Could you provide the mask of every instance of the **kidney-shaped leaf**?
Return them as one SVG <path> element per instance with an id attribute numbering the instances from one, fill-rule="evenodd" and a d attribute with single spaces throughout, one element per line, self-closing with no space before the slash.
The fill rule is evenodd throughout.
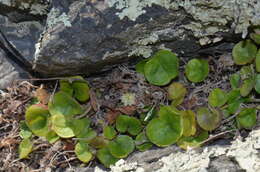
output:
<path id="1" fill-rule="evenodd" d="M 105 148 L 99 149 L 97 152 L 97 157 L 100 162 L 106 167 L 108 168 L 111 166 L 109 165 L 114 165 L 119 159 L 114 157 L 110 152 L 108 148 L 106 146 Z"/>
<path id="2" fill-rule="evenodd" d="M 136 118 L 134 117 L 130 117 L 126 115 L 120 115 L 117 117 L 116 124 L 116 128 L 119 132 L 123 133 L 127 132 L 132 135 L 137 135 L 142 130 L 142 126 L 140 121 Z"/>
<path id="3" fill-rule="evenodd" d="M 83 142 L 78 142 L 75 147 L 75 153 L 78 159 L 85 163 L 89 162 L 92 158 L 93 156 L 89 149 L 89 147 L 87 143 Z"/>
<path id="4" fill-rule="evenodd" d="M 58 135 L 63 138 L 67 138 L 74 137 L 75 135 L 73 129 L 73 128 L 67 120 L 65 116 L 60 114 L 56 114 L 58 115 L 54 115 L 51 117 L 52 127 L 52 128 L 57 134 Z"/>
<path id="5" fill-rule="evenodd" d="M 40 106 L 36 105 L 32 105 L 26 110 L 25 119 L 27 125 L 34 134 L 38 136 L 46 136 L 46 135 L 48 132 L 48 123 L 49 111 L 46 109 Z"/>
<path id="6" fill-rule="evenodd" d="M 175 54 L 167 50 L 160 50 L 145 64 L 144 69 L 145 76 L 148 81 L 152 84 L 161 86 L 167 84 L 178 75 L 179 61 L 179 60 Z"/>
<path id="7" fill-rule="evenodd" d="M 197 114 L 197 121 L 200 127 L 205 130 L 210 131 L 214 130 L 218 125 L 221 119 L 220 113 L 216 111 L 217 110 L 211 111 L 208 109 L 204 107 L 202 107 L 198 109 Z"/>
<path id="8" fill-rule="evenodd" d="M 22 159 L 28 157 L 29 153 L 33 152 L 32 151 L 33 145 L 29 138 L 22 140 L 22 142 L 20 143 L 18 151 L 19 151 L 19 158 Z"/>
<path id="9" fill-rule="evenodd" d="M 60 91 L 53 96 L 53 100 L 50 101 L 48 105 L 51 115 L 58 115 L 72 116 L 74 115 L 83 113 L 83 110 L 79 103 L 76 101 L 70 96 L 67 93 Z"/>
<path id="10" fill-rule="evenodd" d="M 160 109 L 159 114 L 159 118 L 155 118 L 148 123 L 146 130 L 146 134 L 148 138 L 150 141 L 158 146 L 167 146 L 175 143 L 181 136 L 183 132 L 183 124 L 182 117 L 178 114 L 175 113 L 173 109 L 169 106 L 162 106 Z"/>
<path id="11" fill-rule="evenodd" d="M 183 84 L 176 82 L 173 83 L 169 86 L 168 91 L 169 99 L 172 100 L 182 98 L 186 95 L 187 91 L 187 90 L 183 85 Z"/>
<path id="12" fill-rule="evenodd" d="M 193 59 L 189 61 L 185 67 L 185 72 L 186 76 L 190 81 L 195 83 L 197 82 L 201 82 L 208 76 L 209 70 L 209 66 L 207 60 L 201 59 Z"/>
<path id="13" fill-rule="evenodd" d="M 222 90 L 218 88 L 213 89 L 211 92 L 210 92 L 208 100 L 209 104 L 213 107 L 219 107 L 223 105 L 227 102 L 227 97 L 226 93 Z"/>
<path id="14" fill-rule="evenodd" d="M 257 48 L 254 43 L 250 40 L 243 40 L 245 41 L 241 41 L 235 45 L 232 51 L 233 61 L 234 59 L 235 64 L 240 65 L 244 65 L 249 63 L 253 61 L 256 56 L 257 50 Z"/>
<path id="15" fill-rule="evenodd" d="M 79 79 L 72 82 L 72 87 L 74 91 L 74 96 L 78 101 L 83 102 L 87 101 L 89 98 L 90 97 L 89 92 L 90 89 L 88 85 L 87 81 L 86 81 L 80 76 L 76 76 L 72 78 L 74 78 Z"/>
<path id="16" fill-rule="evenodd" d="M 115 139 L 108 144 L 108 148 L 110 152 L 114 157 L 119 158 L 123 158 L 127 157 L 130 153 L 134 151 L 135 146 L 134 142 L 132 138 L 126 135 L 120 135 L 115 138 L 117 139 Z"/>
<path id="17" fill-rule="evenodd" d="M 104 138 L 105 137 L 110 140 L 114 138 L 115 137 L 117 133 L 115 129 L 113 127 L 109 126 L 105 126 L 103 130 L 104 134 Z"/>
<path id="18" fill-rule="evenodd" d="M 257 118 L 256 112 L 257 112 L 255 108 L 246 108 L 244 109 L 240 112 L 236 118 L 236 121 L 239 128 L 251 129 L 254 125 L 255 127 L 256 122 L 256 118 Z"/>

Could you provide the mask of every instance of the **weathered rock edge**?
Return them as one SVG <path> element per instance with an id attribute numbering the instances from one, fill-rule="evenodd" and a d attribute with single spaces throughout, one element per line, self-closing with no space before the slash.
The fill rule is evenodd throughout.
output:
<path id="1" fill-rule="evenodd" d="M 148 1 L 128 0 L 118 0 L 96 1 L 91 2 L 84 0 L 75 1 L 68 6 L 62 6 L 54 0 L 53 7 L 48 15 L 47 22 L 47 28 L 44 32 L 38 44 L 34 59 L 34 69 L 39 72 L 47 76 L 60 75 L 85 74 L 95 73 L 109 69 L 114 65 L 131 59 L 138 56 L 148 57 L 159 49 L 169 49 L 181 56 L 186 57 L 206 56 L 210 54 L 227 52 L 233 47 L 230 43 L 238 41 L 236 34 L 241 34 L 244 39 L 248 32 L 249 25 L 260 25 L 260 1 L 254 0 L 231 0 L 227 1 L 219 0 L 199 0 L 195 1 L 189 0 L 184 1 L 180 0 L 171 1 L 169 0 L 152 0 Z"/>

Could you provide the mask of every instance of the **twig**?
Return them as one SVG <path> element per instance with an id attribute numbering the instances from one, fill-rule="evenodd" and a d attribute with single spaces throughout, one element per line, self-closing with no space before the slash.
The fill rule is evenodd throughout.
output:
<path id="1" fill-rule="evenodd" d="M 201 145 L 214 139 L 218 138 L 218 137 L 226 134 L 231 132 L 236 131 L 236 129 L 232 129 L 227 131 L 222 132 L 210 137 L 199 144 Z"/>

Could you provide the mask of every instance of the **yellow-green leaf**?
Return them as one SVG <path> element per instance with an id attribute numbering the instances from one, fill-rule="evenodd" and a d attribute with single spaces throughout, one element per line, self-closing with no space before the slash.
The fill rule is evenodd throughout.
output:
<path id="1" fill-rule="evenodd" d="M 19 153 L 19 157 L 20 159 L 27 158 L 30 153 L 32 152 L 33 146 L 33 145 L 29 138 L 27 138 L 23 140 L 22 141 L 20 144 L 18 149 Z"/>

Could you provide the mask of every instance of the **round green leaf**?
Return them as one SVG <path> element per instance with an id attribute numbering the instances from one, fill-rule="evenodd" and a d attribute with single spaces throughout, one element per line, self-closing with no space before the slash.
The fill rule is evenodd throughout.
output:
<path id="1" fill-rule="evenodd" d="M 171 105 L 173 107 L 175 107 L 183 103 L 184 99 L 184 97 L 180 97 L 180 98 L 172 100 Z"/>
<path id="2" fill-rule="evenodd" d="M 187 150 L 187 149 L 191 148 L 195 148 L 200 146 L 202 142 L 208 138 L 208 132 L 206 131 L 202 131 L 199 135 L 190 137 L 182 137 L 177 143 L 177 145 L 183 149 Z"/>
<path id="3" fill-rule="evenodd" d="M 193 59 L 189 61 L 185 67 L 185 72 L 186 76 L 190 81 L 195 83 L 200 82 L 201 82 L 208 76 L 209 70 L 209 66 L 207 60 L 201 59 Z"/>
<path id="4" fill-rule="evenodd" d="M 200 108 L 199 108 L 197 112 L 197 121 L 200 127 L 205 130 L 210 131 L 214 130 L 216 127 L 217 129 L 217 127 L 219 123 L 221 118 L 220 114 L 216 111 L 212 112 L 208 109 L 204 107 Z"/>
<path id="5" fill-rule="evenodd" d="M 33 145 L 29 138 L 27 138 L 23 140 L 22 141 L 19 146 L 18 150 L 19 154 L 19 159 L 27 158 L 30 152 L 31 154 L 33 146 Z"/>
<path id="6" fill-rule="evenodd" d="M 259 72 L 260 72 L 260 48 L 257 53 L 255 63 L 256 67 L 256 71 Z"/>
<path id="7" fill-rule="evenodd" d="M 80 76 L 77 76 L 72 78 L 77 78 L 80 80 L 76 80 L 72 82 L 72 87 L 74 91 L 74 96 L 78 101 L 83 102 L 87 101 L 89 98 L 90 97 L 89 92 L 90 89 L 87 82 Z"/>
<path id="8" fill-rule="evenodd" d="M 31 137 L 32 136 L 32 132 L 31 131 L 26 124 L 25 121 L 21 121 L 20 124 L 20 130 L 19 134 L 21 138 L 26 139 Z"/>
<path id="9" fill-rule="evenodd" d="M 150 141 L 158 146 L 167 146 L 175 143 L 181 136 L 183 132 L 183 124 L 182 117 L 178 114 L 176 114 L 174 110 L 169 106 L 162 106 L 160 109 L 159 114 L 159 118 L 155 118 L 148 123 L 146 130 L 146 134 L 148 138 Z"/>
<path id="10" fill-rule="evenodd" d="M 255 33 L 251 33 L 250 36 L 250 37 L 256 44 L 260 45 L 260 34 Z"/>
<path id="11" fill-rule="evenodd" d="M 36 105 L 32 105 L 26 110 L 25 119 L 27 125 L 34 134 L 38 136 L 46 136 L 46 135 L 48 132 L 48 120 L 49 114 L 48 110 L 43 108 L 43 107 Z"/>
<path id="12" fill-rule="evenodd" d="M 240 92 L 241 96 L 245 97 L 248 96 L 254 87 L 255 86 L 255 82 L 254 79 L 251 78 L 249 79 L 244 80 L 240 88 Z"/>
<path id="13" fill-rule="evenodd" d="M 183 84 L 176 82 L 173 83 L 169 86 L 168 91 L 169 99 L 172 100 L 182 98 L 186 95 L 187 91 L 187 90 L 183 85 Z"/>
<path id="14" fill-rule="evenodd" d="M 222 90 L 218 88 L 213 89 L 211 92 L 210 92 L 208 100 L 209 104 L 213 107 L 219 107 L 223 105 L 227 102 L 227 98 L 226 93 Z"/>
<path id="15" fill-rule="evenodd" d="M 104 131 L 104 136 L 108 139 L 110 140 L 114 138 L 115 137 L 117 133 L 114 128 L 110 126 L 107 126 L 105 127 L 103 133 Z"/>
<path id="16" fill-rule="evenodd" d="M 258 94 L 260 94 L 260 74 L 257 74 L 256 76 L 255 85 L 255 89 Z"/>
<path id="17" fill-rule="evenodd" d="M 72 119 L 69 121 L 74 133 L 77 137 L 83 133 L 84 132 L 88 132 L 90 127 L 90 119 L 86 118 L 82 118 L 80 119 Z"/>
<path id="18" fill-rule="evenodd" d="M 183 135 L 186 136 L 190 136 L 195 134 L 196 132 L 196 123 L 195 114 L 194 112 L 190 110 L 185 110 L 187 111 L 181 111 L 181 115 L 183 119 Z"/>
<path id="19" fill-rule="evenodd" d="M 145 76 L 148 81 L 152 84 L 161 86 L 167 84 L 178 75 L 179 61 L 179 60 L 175 54 L 167 50 L 160 50 L 145 64 L 144 69 Z"/>
<path id="20" fill-rule="evenodd" d="M 114 157 L 119 158 L 124 158 L 128 156 L 131 152 L 133 152 L 135 147 L 134 142 L 131 137 L 130 137 L 126 135 L 119 135 L 119 136 L 108 144 L 108 148 L 110 152 Z"/>
<path id="21" fill-rule="evenodd" d="M 74 91 L 72 87 L 71 82 L 70 84 L 68 80 L 63 80 L 65 79 L 61 80 L 60 80 L 59 84 L 60 82 L 60 90 L 67 93 L 69 96 L 73 96 L 73 93 Z"/>
<path id="22" fill-rule="evenodd" d="M 73 127 L 69 124 L 65 116 L 60 114 L 56 114 L 58 115 L 54 115 L 51 117 L 52 127 L 52 128 L 57 134 L 58 135 L 63 138 L 67 138 L 74 137 L 75 135 L 73 131 Z"/>
<path id="23" fill-rule="evenodd" d="M 148 60 L 149 59 L 145 59 L 141 60 L 141 61 L 137 63 L 135 67 L 136 71 L 137 72 L 144 75 L 144 67 L 146 63 Z"/>
<path id="24" fill-rule="evenodd" d="M 49 110 L 52 116 L 53 115 L 58 115 L 72 116 L 77 114 L 81 114 L 84 112 L 79 103 L 75 101 L 72 97 L 70 97 L 67 93 L 60 91 L 54 95 L 53 100 L 50 101 L 48 105 Z"/>
<path id="25" fill-rule="evenodd" d="M 114 157 L 110 152 L 108 148 L 106 146 L 105 148 L 99 149 L 97 152 L 97 157 L 100 162 L 106 167 L 108 168 L 111 166 L 109 165 L 114 165 L 119 159 Z"/>
<path id="26" fill-rule="evenodd" d="M 235 45 L 232 51 L 233 61 L 234 59 L 235 64 L 240 65 L 244 65 L 252 62 L 256 56 L 257 50 L 257 48 L 251 40 L 243 40 L 245 41 L 241 41 Z"/>
<path id="27" fill-rule="evenodd" d="M 140 151 L 145 151 L 151 148 L 153 145 L 148 139 L 146 136 L 145 132 L 142 132 L 136 136 L 135 142 L 136 148 Z"/>
<path id="28" fill-rule="evenodd" d="M 254 125 L 255 127 L 257 116 L 257 112 L 255 108 L 246 108 L 244 109 L 237 115 L 236 120 L 237 124 L 239 128 L 251 129 Z"/>
<path id="29" fill-rule="evenodd" d="M 87 143 L 82 142 L 78 142 L 75 147 L 75 153 L 78 159 L 83 162 L 85 163 L 89 162 L 92 158 L 93 156 L 91 152 L 89 151 L 89 147 Z"/>
<path id="30" fill-rule="evenodd" d="M 130 117 L 126 115 L 120 115 L 117 117 L 116 124 L 116 128 L 119 132 L 123 133 L 127 132 L 132 135 L 137 135 L 142 130 L 142 126 L 140 121 L 136 118 L 134 117 Z"/>
<path id="31" fill-rule="evenodd" d="M 240 82 L 240 75 L 237 73 L 233 74 L 230 76 L 230 82 L 232 89 L 234 89 L 239 88 Z"/>

